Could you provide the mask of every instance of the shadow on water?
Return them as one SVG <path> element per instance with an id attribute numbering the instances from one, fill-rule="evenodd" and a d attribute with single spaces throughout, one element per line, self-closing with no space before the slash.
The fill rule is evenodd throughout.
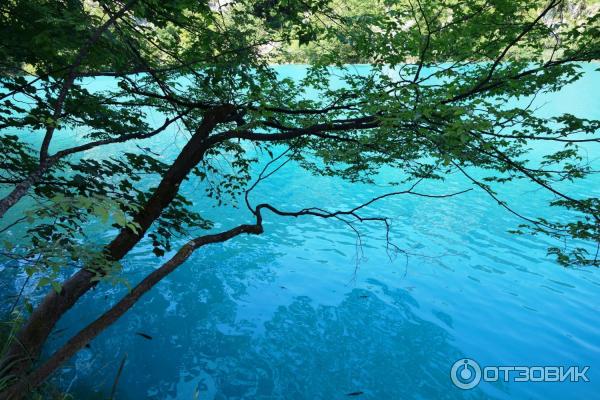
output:
<path id="1" fill-rule="evenodd" d="M 65 370 L 61 377 L 63 386 L 76 377 L 70 391 L 78 398 L 89 397 L 91 392 L 108 395 L 120 361 L 127 353 L 127 361 L 117 389 L 118 399 L 156 398 L 199 399 L 317 399 L 370 398 L 374 399 L 413 398 L 465 398 L 465 393 L 453 388 L 448 373 L 450 364 L 463 355 L 453 345 L 453 338 L 446 326 L 452 326 L 452 317 L 444 315 L 444 325 L 418 317 L 419 304 L 406 290 L 390 287 L 377 280 L 369 279 L 370 290 L 349 287 L 337 300 L 337 304 L 322 304 L 306 296 L 284 295 L 273 299 L 274 304 L 263 307 L 253 305 L 253 289 L 274 280 L 273 271 L 264 265 L 273 264 L 274 254 L 262 246 L 228 245 L 228 259 L 219 259 L 220 248 L 212 248 L 187 263 L 185 273 L 178 272 L 151 292 L 130 312 L 98 338 L 70 364 L 77 369 Z M 81 312 L 61 322 L 63 326 L 76 325 Z M 467 398 L 490 398 L 482 392 L 472 391 Z M 275 291 L 286 292 L 282 287 L 271 287 Z M 150 339 L 136 333 L 148 335 Z"/>

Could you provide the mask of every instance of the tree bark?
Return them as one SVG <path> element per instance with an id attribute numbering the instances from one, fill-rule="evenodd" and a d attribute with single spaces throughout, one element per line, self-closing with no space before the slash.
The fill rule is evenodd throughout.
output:
<path id="1" fill-rule="evenodd" d="M 36 172 L 30 175 L 24 180 L 18 183 L 13 189 L 10 193 L 0 200 L 0 218 L 2 218 L 6 212 L 22 198 L 25 196 L 33 184 L 37 182 L 43 173 L 39 168 Z"/>
<path id="2" fill-rule="evenodd" d="M 189 173 L 202 159 L 210 144 L 206 139 L 217 124 L 226 121 L 233 109 L 229 106 L 223 106 L 208 112 L 192 137 L 185 146 L 164 176 L 152 195 L 145 205 L 134 218 L 135 222 L 139 224 L 139 229 L 135 232 L 128 228 L 122 228 L 120 232 L 106 248 L 107 258 L 112 261 L 117 261 L 123 258 L 143 237 L 152 224 L 156 220 L 177 194 L 180 184 Z M 5 362 L 13 361 L 15 366 L 11 368 L 11 372 L 22 377 L 39 355 L 42 347 L 58 320 L 89 290 L 95 286 L 97 282 L 90 280 L 98 273 L 102 274 L 101 270 L 93 266 L 88 269 L 81 269 L 63 283 L 61 292 L 49 291 L 40 304 L 36 307 L 9 350 Z"/>

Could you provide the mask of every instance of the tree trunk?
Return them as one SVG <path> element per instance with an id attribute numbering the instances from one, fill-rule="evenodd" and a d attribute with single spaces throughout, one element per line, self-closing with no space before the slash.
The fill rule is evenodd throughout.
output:
<path id="1" fill-rule="evenodd" d="M 30 175 L 24 180 L 17 184 L 10 193 L 0 200 L 0 218 L 2 218 L 9 209 L 25 196 L 31 187 L 39 178 L 43 172 L 42 170 L 38 170 L 38 171 Z"/>
<path id="2" fill-rule="evenodd" d="M 160 215 L 163 209 L 168 206 L 178 192 L 179 186 L 188 173 L 201 161 L 208 147 L 206 139 L 217 124 L 226 120 L 231 112 L 231 107 L 225 106 L 213 110 L 205 116 L 201 124 L 165 174 L 151 197 L 134 218 L 139 225 L 138 231 L 134 232 L 128 228 L 122 228 L 120 232 L 106 248 L 107 258 L 114 261 L 122 259 L 143 237 L 152 224 Z M 9 350 L 6 361 L 14 360 L 15 364 L 10 371 L 18 376 L 24 376 L 40 353 L 41 349 L 58 320 L 89 290 L 97 284 L 90 279 L 103 271 L 81 269 L 63 283 L 61 293 L 51 290 L 33 312 L 24 326 L 19 333 L 15 342 Z"/>
<path id="3" fill-rule="evenodd" d="M 116 304 L 91 323 L 77 333 L 62 347 L 58 350 L 42 365 L 26 377 L 10 388 L 6 393 L 2 394 L 5 398 L 13 400 L 22 398 L 30 391 L 37 387 L 63 363 L 123 315 L 147 292 L 159 282 L 185 262 L 194 251 L 200 247 L 212 243 L 223 242 L 241 234 L 261 234 L 263 230 L 259 216 L 255 225 L 241 225 L 221 233 L 203 236 L 195 239 L 182 246 L 176 254 L 159 268 L 150 273 Z"/>

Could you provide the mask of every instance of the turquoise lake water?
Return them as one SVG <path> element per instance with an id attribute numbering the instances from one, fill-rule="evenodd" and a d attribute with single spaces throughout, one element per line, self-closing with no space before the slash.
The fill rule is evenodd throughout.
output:
<path id="1" fill-rule="evenodd" d="M 384 231 L 380 225 L 362 226 L 364 245 L 357 256 L 356 235 L 341 223 L 312 218 L 288 219 L 266 213 L 264 235 L 238 238 L 199 250 L 182 267 L 154 288 L 122 318 L 66 364 L 56 382 L 79 398 L 89 398 L 94 391 L 107 398 L 122 359 L 127 357 L 117 390 L 117 399 L 443 399 L 523 399 L 600 398 L 600 272 L 596 268 L 563 269 L 545 251 L 552 242 L 545 237 L 516 236 L 506 232 L 521 223 L 481 191 L 477 190 L 445 200 L 395 196 L 375 204 L 370 214 L 393 217 L 392 241 L 410 254 L 390 258 L 386 252 Z M 316 178 L 291 163 L 257 188 L 253 201 L 268 201 L 290 211 L 313 205 L 330 209 L 349 208 L 390 189 L 382 186 L 353 185 L 339 180 Z M 468 392 L 454 387 L 450 379 L 451 364 L 466 356 L 484 365 L 526 365 L 589 366 L 589 383 L 483 383 Z M 538 99 L 542 115 L 563 112 L 600 119 L 600 73 L 588 66 L 584 78 L 555 94 Z M 60 321 L 49 348 L 54 348 L 125 293 L 126 288 L 106 285 L 90 293 Z M 565 211 L 547 209 L 548 195 L 523 181 L 500 188 L 500 194 L 525 215 L 549 215 Z M 222 229 L 253 220 L 245 209 L 212 208 L 197 183 L 189 182 L 181 189 Z M 144 241 L 124 261 L 129 282 L 134 283 L 163 262 L 152 255 L 150 245 Z M 445 193 L 473 187 L 459 176 L 451 176 L 446 182 L 427 185 L 428 193 Z M 600 198 L 600 179 L 595 177 L 579 183 L 572 190 Z M 182 142 L 173 135 L 153 145 L 155 150 L 169 158 Z M 280 67 L 280 73 L 295 77 L 304 71 L 301 66 Z M 597 146 L 586 149 L 590 161 L 600 157 Z M 391 180 L 398 171 L 383 171 L 381 181 Z M 109 240 L 115 233 L 98 231 L 98 236 Z M 152 336 L 151 341 L 136 333 Z M 21 277 L 13 285 L 20 287 Z"/>

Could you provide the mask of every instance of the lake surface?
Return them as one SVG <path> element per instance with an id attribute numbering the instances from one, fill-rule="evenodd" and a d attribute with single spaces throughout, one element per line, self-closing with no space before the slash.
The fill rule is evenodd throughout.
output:
<path id="1" fill-rule="evenodd" d="M 506 232 L 521 223 L 481 191 L 477 190 L 445 200 L 403 196 L 382 200 L 369 213 L 393 217 L 392 241 L 408 253 L 390 257 L 385 249 L 385 232 L 380 225 L 362 226 L 364 246 L 357 249 L 355 234 L 341 223 L 311 218 L 290 219 L 266 214 L 263 236 L 241 237 L 199 250 L 178 270 L 158 285 L 122 318 L 66 364 L 56 382 L 79 398 L 107 397 L 122 359 L 127 357 L 117 390 L 117 399 L 433 399 L 600 398 L 600 272 L 596 268 L 564 269 L 545 253 L 551 242 L 545 237 L 516 236 Z M 389 189 L 382 186 L 353 185 L 337 180 L 316 178 L 291 163 L 259 187 L 252 197 L 255 202 L 266 200 L 290 211 L 314 204 L 327 209 L 349 208 Z M 463 357 L 473 358 L 481 365 L 525 365 L 590 366 L 588 383 L 483 383 L 467 392 L 454 387 L 450 379 L 451 364 Z M 590 118 L 600 118 L 600 74 L 588 66 L 584 78 L 557 94 L 538 99 L 544 113 L 569 112 Z M 53 349 L 119 298 L 127 289 L 105 285 L 91 293 L 60 322 L 49 346 Z M 546 208 L 548 195 L 522 181 L 505 187 L 499 193 L 527 216 L 565 212 Z M 193 196 L 197 210 L 205 210 L 221 230 L 252 220 L 244 209 L 212 208 L 195 182 L 190 182 L 181 190 Z M 134 283 L 163 262 L 152 255 L 150 245 L 144 241 L 124 261 L 129 282 Z M 472 187 L 466 180 L 454 175 L 447 182 L 426 186 L 429 193 L 446 193 Z M 577 184 L 574 190 L 600 197 L 600 179 L 596 177 Z M 167 157 L 182 143 L 170 139 L 154 144 Z M 303 73 L 302 66 L 284 66 L 279 72 L 293 77 Z M 392 180 L 398 171 L 383 171 L 381 181 Z M 587 149 L 590 160 L 600 157 L 598 147 Z M 99 236 L 109 240 L 115 232 L 98 232 Z"/>

